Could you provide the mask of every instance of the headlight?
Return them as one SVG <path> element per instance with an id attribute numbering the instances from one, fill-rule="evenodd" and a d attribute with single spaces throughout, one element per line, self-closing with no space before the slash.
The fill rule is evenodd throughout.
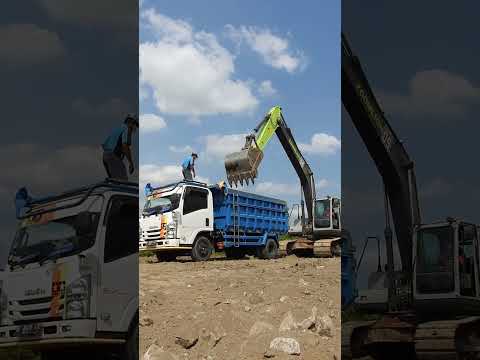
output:
<path id="1" fill-rule="evenodd" d="M 66 319 L 81 318 L 85 318 L 89 317 L 90 313 L 91 289 L 91 278 L 89 274 L 88 276 L 84 276 L 74 281 L 67 287 L 66 292 Z"/>
<path id="2" fill-rule="evenodd" d="M 172 239 L 176 237 L 176 223 L 172 223 L 174 224 L 169 224 L 167 227 L 167 238 Z"/>

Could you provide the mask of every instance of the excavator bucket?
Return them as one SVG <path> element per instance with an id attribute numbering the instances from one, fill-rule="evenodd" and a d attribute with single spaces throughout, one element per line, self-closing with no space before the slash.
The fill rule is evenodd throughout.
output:
<path id="1" fill-rule="evenodd" d="M 244 180 L 248 186 L 250 180 L 254 184 L 254 180 L 257 176 L 257 170 L 261 161 L 263 158 L 263 152 L 254 143 L 252 137 L 247 137 L 246 145 L 241 151 L 228 154 L 225 158 L 225 167 L 228 181 L 231 186 L 238 186 L 238 182 L 243 186 Z"/>

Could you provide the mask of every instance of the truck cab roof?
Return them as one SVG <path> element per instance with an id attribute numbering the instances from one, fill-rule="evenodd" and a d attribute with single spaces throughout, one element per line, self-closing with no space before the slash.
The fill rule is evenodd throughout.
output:
<path id="1" fill-rule="evenodd" d="M 138 183 L 116 180 L 108 178 L 103 181 L 86 186 L 76 188 L 54 195 L 36 199 L 29 204 L 30 210 L 22 216 L 18 217 L 18 219 L 23 219 L 49 212 L 72 208 L 80 205 L 93 195 L 98 195 L 110 191 L 120 192 L 134 194 L 138 195 Z"/>

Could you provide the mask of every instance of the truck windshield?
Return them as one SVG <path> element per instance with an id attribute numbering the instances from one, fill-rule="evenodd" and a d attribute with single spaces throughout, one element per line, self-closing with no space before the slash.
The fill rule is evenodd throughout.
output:
<path id="1" fill-rule="evenodd" d="M 331 226 L 330 221 L 330 199 L 326 199 L 322 200 L 317 200 L 315 203 L 315 228 L 328 228 Z"/>
<path id="2" fill-rule="evenodd" d="M 146 215 L 159 214 L 174 210 L 178 208 L 180 200 L 180 194 L 171 194 L 171 195 L 159 197 L 153 197 L 147 200 L 144 207 L 143 214 Z"/>
<path id="3" fill-rule="evenodd" d="M 438 226 L 419 230 L 417 234 L 416 282 L 417 284 L 417 291 L 421 293 L 444 293 L 453 291 L 455 286 L 454 281 L 454 271 L 453 252 L 454 232 L 452 226 Z"/>
<path id="4" fill-rule="evenodd" d="M 76 254 L 89 248 L 95 243 L 96 231 L 100 214 L 96 212 L 84 212 L 81 216 L 89 216 L 90 220 L 87 228 L 83 225 L 79 223 L 79 215 L 75 215 L 56 219 L 39 223 L 31 222 L 25 222 L 19 226 L 12 245 L 8 260 L 9 266 L 22 266 L 30 263 L 39 262 L 40 264 L 48 260 L 52 260 Z"/>

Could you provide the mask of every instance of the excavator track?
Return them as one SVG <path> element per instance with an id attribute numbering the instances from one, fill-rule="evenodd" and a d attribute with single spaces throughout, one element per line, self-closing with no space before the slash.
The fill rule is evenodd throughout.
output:
<path id="1" fill-rule="evenodd" d="M 433 321 L 419 324 L 415 333 L 415 348 L 417 360 L 466 359 L 480 359 L 480 317 L 468 317 L 456 320 Z"/>
<path id="2" fill-rule="evenodd" d="M 368 355 L 364 347 L 365 342 L 367 339 L 368 331 L 369 327 L 375 323 L 375 321 L 350 321 L 342 324 L 341 335 L 342 336 L 341 343 L 341 347 L 342 359 L 354 359 L 362 357 Z"/>
<path id="3" fill-rule="evenodd" d="M 337 257 L 341 256 L 341 237 L 336 237 L 338 238 L 324 239 L 316 240 L 314 243 L 314 249 L 313 249 L 315 257 Z"/>
<path id="4" fill-rule="evenodd" d="M 340 236 L 335 238 L 317 240 L 311 240 L 303 238 L 299 238 L 295 240 L 280 242 L 279 251 L 279 256 L 285 256 L 294 254 L 305 257 L 315 257 L 328 258 L 341 256 L 341 240 Z"/>

